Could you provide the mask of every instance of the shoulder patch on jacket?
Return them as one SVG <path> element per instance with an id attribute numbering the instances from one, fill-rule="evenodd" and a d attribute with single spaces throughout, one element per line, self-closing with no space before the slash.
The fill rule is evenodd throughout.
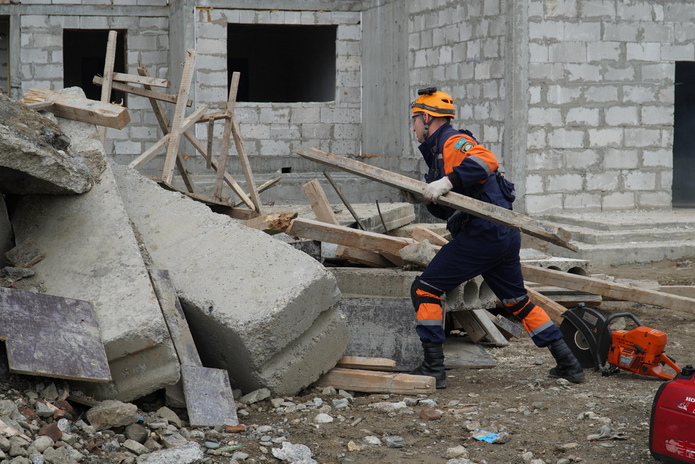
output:
<path id="1" fill-rule="evenodd" d="M 462 138 L 455 144 L 453 148 L 462 152 L 465 153 L 475 145 L 469 141 L 464 138 Z"/>

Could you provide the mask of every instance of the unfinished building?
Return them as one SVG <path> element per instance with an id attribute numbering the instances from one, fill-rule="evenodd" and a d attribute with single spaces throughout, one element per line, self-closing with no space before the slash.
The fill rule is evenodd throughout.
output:
<path id="1" fill-rule="evenodd" d="M 190 94 L 195 103 L 219 108 L 226 101 L 231 71 L 242 73 L 236 113 L 255 174 L 283 171 L 290 176 L 317 170 L 314 164 L 291 153 L 312 146 L 341 155 L 356 156 L 387 169 L 419 177 L 420 161 L 410 133 L 408 107 L 418 87 L 434 85 L 447 90 L 457 102 L 457 120 L 502 157 L 504 168 L 521 194 L 517 209 L 533 214 L 584 209 L 597 211 L 663 208 L 692 205 L 695 198 L 689 132 L 695 53 L 695 6 L 692 2 L 602 1 L 398 1 L 376 0 L 292 1 L 110 1 L 0 1 L 0 88 L 16 100 L 30 88 L 83 87 L 88 94 L 96 91 L 91 78 L 100 72 L 108 30 L 119 31 L 115 71 L 132 72 L 142 63 L 152 75 L 178 81 L 187 48 L 199 53 Z M 123 130 L 109 130 L 106 149 L 119 163 L 129 163 L 162 135 L 144 99 L 113 93 L 112 101 L 124 101 L 133 119 Z M 354 193 L 355 201 L 397 198 L 394 191 L 363 183 Z M 282 187 L 266 198 L 278 201 L 303 201 L 302 196 Z M 203 174 L 202 160 L 191 156 L 186 169 Z M 202 138 L 206 127 L 195 126 Z"/>

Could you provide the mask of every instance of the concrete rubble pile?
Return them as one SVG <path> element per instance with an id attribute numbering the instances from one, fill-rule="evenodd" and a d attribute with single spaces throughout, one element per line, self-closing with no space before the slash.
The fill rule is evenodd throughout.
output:
<path id="1" fill-rule="evenodd" d="M 35 275 L 24 279 L 16 286 L 53 295 L 89 301 L 94 305 L 113 380 L 107 384 L 87 383 L 77 384 L 96 399 L 129 401 L 178 383 L 181 368 L 148 274 L 149 269 L 167 269 L 183 307 L 204 365 L 228 370 L 232 386 L 246 393 L 263 387 L 278 395 L 293 394 L 312 383 L 334 366 L 347 347 L 348 333 L 346 321 L 338 306 L 340 295 L 335 278 L 317 261 L 289 245 L 224 216 L 176 192 L 167 191 L 130 168 L 110 164 L 93 125 L 60 119 L 53 121 L 0 95 L 0 188 L 11 201 L 0 228 L 6 238 L 2 255 L 14 245 L 29 243 L 41 251 L 44 257 L 32 266 Z"/>

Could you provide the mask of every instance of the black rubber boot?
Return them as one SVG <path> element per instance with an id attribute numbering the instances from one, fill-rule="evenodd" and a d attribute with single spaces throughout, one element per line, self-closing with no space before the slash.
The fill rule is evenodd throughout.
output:
<path id="1" fill-rule="evenodd" d="M 563 339 L 560 339 L 553 342 L 549 346 L 550 351 L 557 363 L 556 367 L 549 370 L 550 377 L 563 378 L 573 383 L 583 383 L 585 376 L 581 365 Z"/>
<path id="2" fill-rule="evenodd" d="M 424 353 L 424 359 L 421 365 L 412 371 L 411 374 L 416 375 L 420 375 L 434 377 L 436 380 L 436 388 L 441 389 L 446 388 L 446 375 L 444 361 L 443 345 L 426 342 L 422 342 Z"/>

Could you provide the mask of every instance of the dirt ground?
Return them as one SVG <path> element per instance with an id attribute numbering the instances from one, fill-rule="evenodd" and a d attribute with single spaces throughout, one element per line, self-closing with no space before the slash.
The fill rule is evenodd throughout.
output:
<path id="1" fill-rule="evenodd" d="M 246 429 L 243 433 L 217 435 L 211 431 L 187 432 L 204 447 L 211 448 L 210 441 L 217 441 L 218 450 L 228 448 L 229 453 L 208 453 L 204 462 L 214 464 L 295 462 L 305 464 L 316 463 L 490 464 L 655 463 L 649 452 L 649 424 L 653 397 L 664 380 L 622 372 L 607 377 L 590 368 L 585 383 L 577 385 L 548 377 L 547 371 L 554 364 L 548 350 L 535 348 L 527 336 L 503 348 L 484 347 L 497 362 L 497 367 L 486 369 L 453 369 L 448 371 L 448 387 L 426 396 L 413 396 L 353 393 L 347 401 L 339 394 L 328 393 L 322 388 L 309 388 L 294 397 L 269 399 L 248 405 L 239 404 L 239 419 Z M 619 311 L 632 312 L 646 325 L 668 333 L 669 340 L 666 351 L 681 367 L 694 363 L 695 315 L 675 313 L 667 309 L 625 302 L 604 301 L 599 308 L 606 315 Z M 688 261 L 590 270 L 619 278 L 656 282 L 662 285 L 695 285 L 695 266 Z M 312 457 L 305 460 L 285 457 L 281 462 L 276 456 L 284 442 L 306 446 Z M 122 454 L 99 453 L 85 458 L 82 463 L 135 463 L 134 455 L 124 460 Z M 495 434 L 502 443 L 492 443 L 474 438 L 487 432 Z M 319 417 L 333 419 L 331 423 L 316 423 Z M 4 385 L 2 389 L 5 393 L 13 385 Z M 13 386 L 21 391 L 25 384 Z M 178 411 L 185 420 L 185 411 Z"/>
<path id="2" fill-rule="evenodd" d="M 607 377 L 590 368 L 585 383 L 576 385 L 550 378 L 546 375 L 553 362 L 549 352 L 534 347 L 526 336 L 503 348 L 486 348 L 499 364 L 491 369 L 454 369 L 448 371 L 448 387 L 429 396 L 441 413 L 441 419 L 427 420 L 420 415 L 430 405 L 421 403 L 401 412 L 387 412 L 373 407 L 375 403 L 398 403 L 406 398 L 401 395 L 379 395 L 357 394 L 348 409 L 327 412 L 336 419 L 332 423 L 317 425 L 311 421 L 317 412 L 280 413 L 266 402 L 250 405 L 245 424 L 269 424 L 285 432 L 288 442 L 308 445 L 318 463 L 457 463 L 497 464 L 508 463 L 559 464 L 575 462 L 596 464 L 613 463 L 655 463 L 649 452 L 649 424 L 653 398 L 663 379 L 622 372 Z M 695 362 L 692 346 L 695 341 L 695 316 L 675 313 L 667 309 L 625 302 L 604 301 L 598 309 L 605 314 L 627 311 L 636 315 L 643 324 L 666 332 L 670 338 L 665 351 L 682 367 Z M 688 262 L 625 266 L 607 269 L 592 269 L 592 273 L 603 273 L 616 278 L 655 281 L 662 285 L 695 285 L 695 266 Z M 509 437 L 507 443 L 489 443 L 472 437 L 480 429 Z M 320 395 L 319 389 L 309 389 L 303 395 L 288 399 L 295 404 L 305 403 L 317 397 L 330 404 L 331 398 Z M 251 440 L 244 448 L 251 456 L 263 455 L 257 440 Z M 385 443 L 386 437 L 402 437 L 404 446 L 390 449 Z M 382 445 L 365 445 L 365 437 L 380 437 Z M 457 446 L 463 446 L 466 452 L 455 458 Z"/>

